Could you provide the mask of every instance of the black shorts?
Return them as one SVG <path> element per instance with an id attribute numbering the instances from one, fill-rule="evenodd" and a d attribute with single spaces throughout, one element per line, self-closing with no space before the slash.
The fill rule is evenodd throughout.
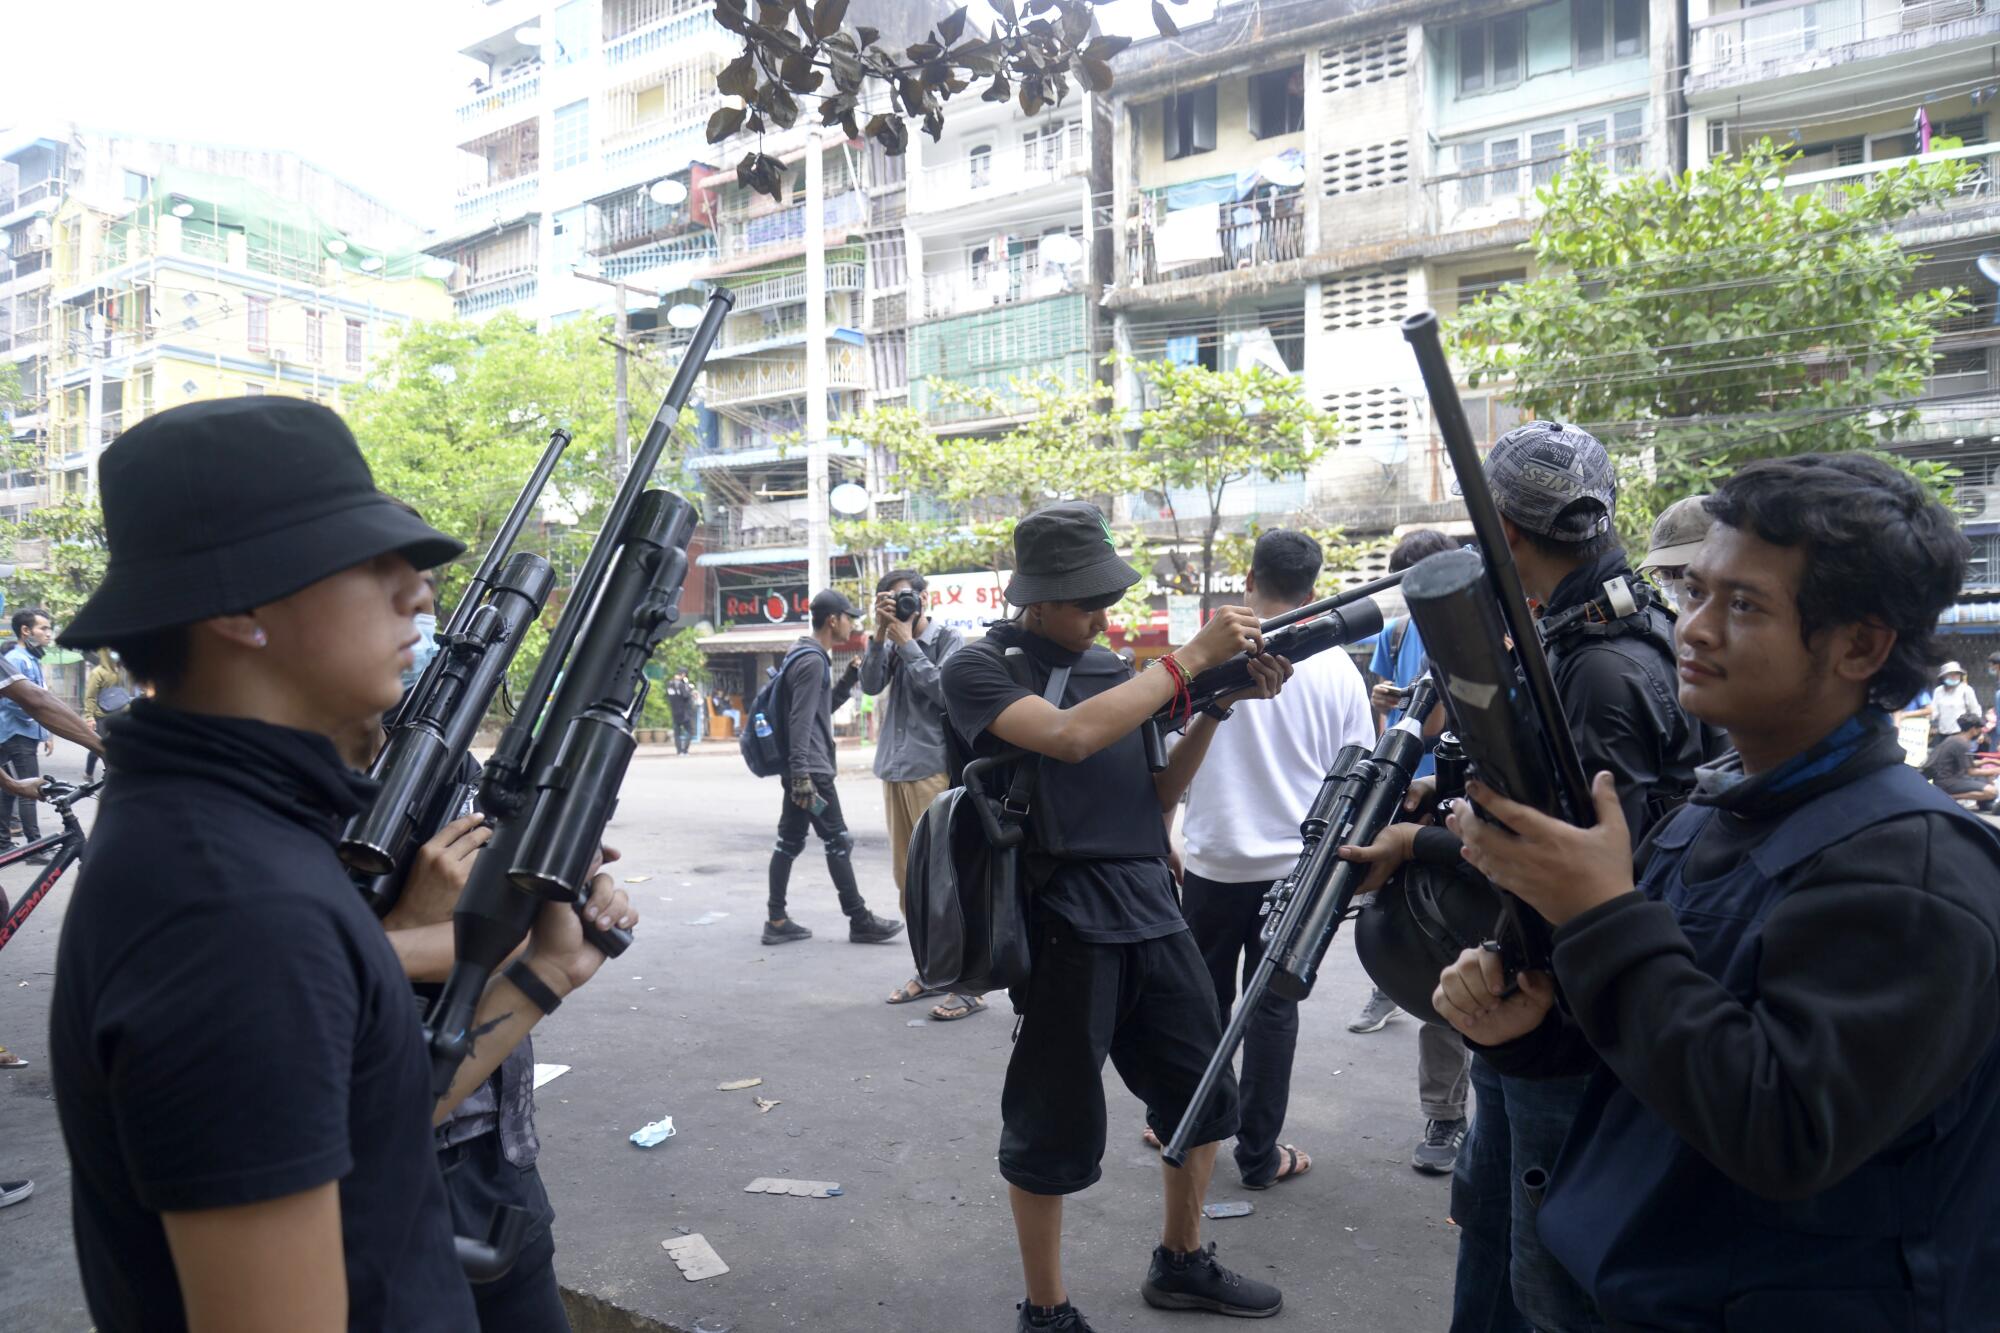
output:
<path id="1" fill-rule="evenodd" d="M 1083 1190 L 1099 1180 L 1107 1130 L 1102 1072 L 1107 1055 L 1128 1089 L 1145 1104 L 1147 1123 L 1164 1142 L 1173 1133 L 1222 1034 L 1213 984 L 1188 931 L 1128 945 L 1079 942 L 1060 918 L 1048 917 L 1037 923 L 1033 971 L 1025 990 L 1022 1026 L 1010 1059 L 1002 1100 L 1001 1174 L 1009 1183 L 1036 1195 L 1060 1195 Z M 1238 1098 L 1234 1074 L 1224 1070 L 1193 1145 L 1226 1139 L 1237 1130 Z"/>
<path id="2" fill-rule="evenodd" d="M 1969 777 L 1941 779 L 1935 785 L 1948 794 L 1956 796 L 1980 792 L 1991 784 L 1991 779 Z"/>

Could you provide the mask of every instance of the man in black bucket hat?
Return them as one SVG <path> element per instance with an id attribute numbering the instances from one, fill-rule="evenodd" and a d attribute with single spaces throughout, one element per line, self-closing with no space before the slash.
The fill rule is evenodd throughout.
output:
<path id="1" fill-rule="evenodd" d="M 74 1173 L 74 1221 L 83 1287 L 97 1327 L 107 1330 L 221 1326 L 302 1329 L 473 1329 L 477 1324 L 434 1158 L 429 1063 L 407 983 L 383 932 L 333 854 L 336 832 L 373 789 L 341 762 L 333 744 L 396 703 L 429 593 L 419 574 L 464 550 L 377 491 L 351 434 L 335 414 L 312 403 L 273 397 L 199 403 L 157 414 L 124 434 L 102 456 L 99 475 L 109 555 L 106 579 L 60 637 L 71 648 L 113 647 L 158 696 L 137 701 L 105 747 L 120 780 L 108 789 L 60 942 L 51 1041 L 55 1094 Z M 576 912 L 552 906 L 539 917 L 525 962 L 546 991 L 560 997 L 603 961 L 583 940 Z M 447 1103 L 486 1078 L 506 1052 L 490 1041 L 469 1060 Z M 526 1010 L 532 999 L 503 976 L 487 994 L 482 1018 Z M 592 910 L 630 920 L 622 896 L 601 878 Z"/>
<path id="2" fill-rule="evenodd" d="M 1150 772 L 1142 731 L 1156 711 L 1182 697 L 1189 676 L 1263 644 L 1256 616 L 1245 607 L 1222 607 L 1191 641 L 1139 675 L 1096 640 L 1107 629 L 1106 612 L 1142 576 L 1119 556 L 1102 514 L 1088 503 L 1053 504 L 1021 520 L 1014 533 L 1015 571 L 1004 593 L 1019 613 L 947 660 L 942 669 L 949 721 L 977 756 L 1013 748 L 1041 756 L 1027 827 L 1027 873 L 1035 886 L 1032 976 L 1012 995 L 1022 1020 L 1003 1089 L 1000 1170 L 1008 1185 L 1027 1284 L 1018 1329 L 1086 1333 L 1089 1326 L 1070 1303 L 1061 1272 L 1062 1198 L 1096 1182 L 1107 1137 L 1101 1070 L 1107 1057 L 1147 1109 L 1148 1124 L 1163 1140 L 1174 1130 L 1221 1035 L 1214 989 L 1175 900 L 1163 821 L 1197 769 L 1226 706 L 1193 718 L 1163 772 Z M 1275 1287 L 1226 1271 L 1200 1242 L 1200 1211 L 1218 1141 L 1236 1132 L 1235 1082 L 1224 1077 L 1183 1168 L 1164 1168 L 1167 1221 L 1141 1292 L 1151 1306 L 1261 1317 L 1277 1313 L 1282 1299 Z M 1273 697 L 1291 671 L 1284 660 L 1252 658 L 1256 697 Z"/>

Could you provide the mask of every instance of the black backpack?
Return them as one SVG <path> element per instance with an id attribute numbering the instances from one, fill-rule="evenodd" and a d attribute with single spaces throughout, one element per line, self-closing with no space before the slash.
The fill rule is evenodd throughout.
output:
<path id="1" fill-rule="evenodd" d="M 789 651 L 754 697 L 739 738 L 740 753 L 752 773 L 760 777 L 783 775 L 786 771 L 789 755 L 789 744 L 786 732 L 787 703 L 784 682 L 790 663 L 800 654 L 818 654 L 820 649 L 798 644 Z M 830 659 L 824 668 L 830 673 Z"/>
<path id="2" fill-rule="evenodd" d="M 1039 755 L 1015 749 L 961 763 L 949 719 L 945 731 L 953 786 L 935 798 L 913 830 L 906 862 L 906 921 L 917 974 L 925 986 L 974 996 L 1026 983 L 1032 967 L 1029 946 L 1029 889 L 1022 865 L 1022 848 L 1034 787 L 1040 771 Z M 1066 667 L 1055 670 L 1041 696 L 1059 708 L 1071 671 Z M 1031 689 L 1026 656 L 1016 651 L 1005 656 L 1009 671 Z"/>

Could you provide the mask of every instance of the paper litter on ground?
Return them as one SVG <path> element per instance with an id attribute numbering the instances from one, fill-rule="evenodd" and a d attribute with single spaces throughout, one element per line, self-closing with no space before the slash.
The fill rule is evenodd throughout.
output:
<path id="1" fill-rule="evenodd" d="M 795 1197 L 826 1198 L 842 1195 L 842 1187 L 836 1182 L 794 1180 L 783 1178 L 755 1178 L 743 1192 L 784 1195 Z"/>
<path id="2" fill-rule="evenodd" d="M 538 1090 L 572 1068 L 568 1065 L 536 1063 L 533 1068 L 533 1089 Z"/>
<path id="3" fill-rule="evenodd" d="M 742 1090 L 761 1085 L 763 1081 L 760 1077 L 747 1078 L 723 1082 L 717 1085 L 717 1091 L 729 1091 Z"/>
<path id="4" fill-rule="evenodd" d="M 701 1233 L 687 1235 L 671 1237 L 662 1241 L 663 1248 L 680 1270 L 687 1281 L 697 1281 L 725 1274 L 731 1270 Z"/>

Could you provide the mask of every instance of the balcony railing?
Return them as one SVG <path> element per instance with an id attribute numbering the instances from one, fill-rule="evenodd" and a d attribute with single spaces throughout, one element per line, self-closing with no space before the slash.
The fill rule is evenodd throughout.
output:
<path id="1" fill-rule="evenodd" d="M 799 248 L 803 243 L 805 210 L 803 203 L 771 212 L 744 217 L 723 219 L 717 225 L 720 255 L 724 260 L 765 250 Z M 866 212 L 863 195 L 850 191 L 826 197 L 823 204 L 825 225 L 829 230 L 858 223 Z"/>
<path id="2" fill-rule="evenodd" d="M 461 317 L 469 317 L 532 301 L 538 291 L 538 279 L 531 275 L 512 283 L 482 287 L 454 300 L 455 313 Z"/>
<path id="3" fill-rule="evenodd" d="M 454 212 L 459 220 L 480 219 L 496 215 L 508 219 L 527 211 L 536 198 L 539 190 L 539 172 L 530 172 L 513 178 L 472 184 L 461 188 Z"/>
<path id="4" fill-rule="evenodd" d="M 811 507 L 802 499 L 730 505 L 726 522 L 710 524 L 712 541 L 722 549 L 737 550 L 803 545 L 807 542 Z"/>
<path id="5" fill-rule="evenodd" d="M 1062 267 L 1044 263 L 1034 254 L 1011 256 L 1003 262 L 923 275 L 925 317 L 939 318 L 1076 291 L 1078 274 Z"/>
<path id="6" fill-rule="evenodd" d="M 650 54 L 679 46 L 692 40 L 721 34 L 723 30 L 712 21 L 708 0 L 680 0 L 674 7 L 680 11 L 606 43 L 604 49 L 605 63 L 613 67 L 633 61 Z"/>
<path id="7" fill-rule="evenodd" d="M 1437 174 L 1424 183 L 1424 226 L 1428 233 L 1476 229 L 1529 220 L 1541 213 L 1535 190 L 1554 181 L 1571 155 L 1569 147 L 1562 151 L 1469 170 Z M 1615 176 L 1643 169 L 1647 139 L 1635 136 L 1595 143 L 1594 152 L 1600 161 L 1608 161 Z"/>
<path id="8" fill-rule="evenodd" d="M 712 407 L 762 400 L 803 396 L 806 390 L 805 362 L 802 356 L 780 360 L 748 358 L 736 361 L 711 362 L 705 372 L 705 401 Z M 862 349 L 846 342 L 828 346 L 829 390 L 861 390 L 868 386 Z"/>
<path id="9" fill-rule="evenodd" d="M 1885 5 L 1859 0 L 1778 0 L 1772 3 L 1689 21 L 1692 49 L 1689 70 L 1690 84 L 1714 77 L 1734 84 L 1770 66 L 1813 58 L 1831 64 L 1834 52 L 1857 43 L 1897 38 L 1893 49 L 1904 50 L 2000 29 L 2000 14 L 1989 0 L 1923 0 Z"/>
<path id="10" fill-rule="evenodd" d="M 1128 270 L 1138 284 L 1152 284 L 1300 259 L 1305 252 L 1303 192 L 1292 189 L 1267 198 L 1219 206 L 1217 227 L 1212 244 L 1205 237 L 1183 234 L 1186 225 L 1173 222 L 1171 214 L 1161 219 L 1141 218 L 1131 234 L 1127 249 Z M 1191 250 L 1195 257 L 1175 262 Z"/>
<path id="11" fill-rule="evenodd" d="M 458 107 L 457 116 L 461 123 L 473 122 L 493 112 L 522 105 L 535 99 L 540 93 L 540 68 L 536 67 L 501 81 L 471 97 Z"/>
<path id="12" fill-rule="evenodd" d="M 731 289 L 736 298 L 733 309 L 739 313 L 780 305 L 803 303 L 806 293 L 805 276 L 802 270 L 766 278 Z M 831 291 L 857 291 L 861 289 L 864 273 L 863 264 L 851 261 L 839 261 L 826 264 L 826 290 Z"/>
<path id="13" fill-rule="evenodd" d="M 57 174 L 29 184 L 14 191 L 1 211 L 10 212 L 59 196 L 71 182 Z"/>
<path id="14" fill-rule="evenodd" d="M 676 112 L 667 119 L 648 127 L 640 127 L 624 133 L 639 136 L 622 142 L 619 135 L 607 141 L 618 145 L 606 148 L 600 157 L 605 169 L 616 175 L 632 167 L 658 159 L 660 171 L 684 169 L 690 159 L 708 157 L 703 128 L 708 117 L 721 100 L 717 98 Z"/>
<path id="15" fill-rule="evenodd" d="M 1895 158 L 1814 172 L 1790 174 L 1783 179 L 1782 187 L 1789 198 L 1813 190 L 1821 191 L 1824 202 L 1837 211 L 1846 211 L 1855 192 L 1845 187 L 1868 184 L 1877 174 L 1919 163 L 1954 160 L 1971 163 L 1972 168 L 1944 207 L 1949 209 L 1996 203 L 1995 172 L 2000 163 L 2000 145 L 1967 145 L 1959 148 L 1939 150 L 1919 157 Z"/>
<path id="16" fill-rule="evenodd" d="M 715 238 L 712 233 L 703 232 L 656 243 L 637 250 L 603 257 L 599 262 L 604 277 L 622 279 L 650 272 L 711 262 L 717 255 Z"/>
<path id="17" fill-rule="evenodd" d="M 965 154 L 949 162 L 928 166 L 921 173 L 921 192 L 909 202 L 913 212 L 932 212 L 984 201 L 1005 199 L 1019 193 L 1084 173 L 1089 166 L 1081 122 L 1071 123 L 1061 137 L 1051 137 L 980 154 Z"/>

